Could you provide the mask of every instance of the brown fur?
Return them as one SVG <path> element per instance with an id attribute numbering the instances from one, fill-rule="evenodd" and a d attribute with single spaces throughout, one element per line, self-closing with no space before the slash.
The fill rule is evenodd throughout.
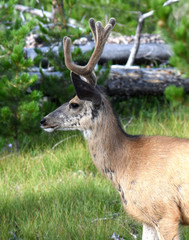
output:
<path id="1" fill-rule="evenodd" d="M 119 127 L 113 114 L 110 109 L 111 116 L 104 118 L 99 132 L 87 139 L 90 151 L 92 156 L 96 156 L 93 160 L 95 165 L 101 172 L 105 173 L 104 169 L 110 168 L 114 176 L 110 179 L 120 193 L 125 210 L 133 217 L 139 221 L 153 226 L 157 229 L 164 239 L 178 239 L 178 227 L 179 223 L 189 225 L 189 139 L 183 139 L 170 137 L 156 136 L 139 136 L 133 137 L 125 135 L 119 128 Z"/>
<path id="2" fill-rule="evenodd" d="M 171 137 L 155 136 L 132 136 L 125 134 L 120 127 L 116 118 L 114 115 L 110 105 L 105 97 L 103 97 L 103 105 L 98 113 L 98 117 L 94 120 L 86 116 L 78 120 L 80 123 L 80 128 L 90 129 L 90 134 L 86 136 L 90 152 L 94 163 L 99 171 L 108 178 L 117 189 L 120 194 L 125 210 L 134 218 L 139 221 L 152 226 L 156 229 L 159 235 L 159 239 L 165 239 L 167 240 L 178 239 L 178 227 L 180 223 L 187 225 L 189 224 L 189 139 L 184 139 Z M 85 105 L 91 103 L 80 100 L 76 97 L 69 102 L 73 102 L 81 104 L 87 114 L 90 114 Z M 46 117 L 53 126 L 55 121 L 53 117 L 55 115 L 57 123 L 57 115 L 56 111 Z"/>

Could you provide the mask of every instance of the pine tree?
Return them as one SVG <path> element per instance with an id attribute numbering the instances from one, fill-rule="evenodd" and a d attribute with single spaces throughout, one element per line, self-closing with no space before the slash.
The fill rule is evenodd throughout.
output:
<path id="1" fill-rule="evenodd" d="M 41 94 L 38 90 L 31 91 L 31 88 L 37 79 L 36 76 L 30 76 L 27 72 L 28 67 L 32 66 L 32 61 L 25 58 L 23 49 L 25 44 L 24 38 L 31 30 L 35 23 L 33 20 L 23 24 L 19 16 L 16 15 L 14 8 L 15 1 L 12 0 L 5 4 L 2 2 L 0 3 L 2 7 L 0 13 L 1 24 L 0 28 L 0 133 L 1 131 L 0 141 L 2 146 L 2 142 L 14 141 L 17 152 L 19 149 L 19 144 L 18 140 L 20 135 L 24 133 L 29 134 L 36 130 L 40 129 L 35 126 L 39 125 L 40 114 L 39 99 L 41 98 Z"/>
<path id="2" fill-rule="evenodd" d="M 173 55 L 170 60 L 171 64 L 179 69 L 188 77 L 189 77 L 189 35 L 189 17 L 188 19 L 189 13 L 189 2 L 187 1 L 181 0 L 172 4 L 168 6 L 163 7 L 164 0 L 153 0 L 149 2 L 152 9 L 156 9 L 155 14 L 156 19 L 158 28 L 161 32 L 163 37 L 165 38 L 172 48 L 173 52 Z"/>

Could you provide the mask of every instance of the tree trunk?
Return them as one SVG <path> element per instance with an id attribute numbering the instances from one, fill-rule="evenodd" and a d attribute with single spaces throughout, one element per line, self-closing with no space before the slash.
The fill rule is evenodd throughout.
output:
<path id="1" fill-rule="evenodd" d="M 136 69 L 127 69 L 118 65 L 113 65 L 110 72 L 106 86 L 107 93 L 111 96 L 117 95 L 121 96 L 124 95 L 128 96 L 149 95 L 162 95 L 166 87 L 170 85 L 183 86 L 185 90 L 185 92 L 189 92 L 189 79 L 183 79 L 178 73 L 175 69 L 168 68 L 166 69 L 161 68 L 153 69 L 146 69 L 142 68 Z"/>

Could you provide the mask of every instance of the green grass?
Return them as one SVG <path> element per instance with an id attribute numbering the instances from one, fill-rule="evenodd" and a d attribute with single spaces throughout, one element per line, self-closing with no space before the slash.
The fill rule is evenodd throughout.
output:
<path id="1" fill-rule="evenodd" d="M 141 239 L 141 225 L 129 218 L 124 211 L 118 194 L 109 182 L 97 172 L 90 158 L 86 143 L 80 134 L 74 132 L 68 133 L 58 132 L 54 134 L 41 133 L 33 143 L 26 138 L 19 154 L 14 153 L 10 154 L 5 152 L 1 154 L 0 159 L 0 239 L 25 239 L 54 239 L 68 240 L 72 239 L 91 240 L 98 240 L 109 239 L 114 232 L 123 236 L 125 240 L 133 239 L 131 234 L 136 231 L 138 234 L 138 239 Z M 127 132 L 133 134 L 156 135 L 166 135 L 184 137 L 189 137 L 189 110 L 185 107 L 181 106 L 177 111 L 163 110 L 158 113 L 154 110 L 150 113 L 149 112 L 141 111 L 138 117 L 133 119 L 127 128 Z M 189 239 L 189 230 L 185 226 L 182 230 L 184 236 L 183 239 Z M 62 139 L 66 140 L 52 150 L 53 146 Z M 127 123 L 123 120 L 123 124 Z"/>

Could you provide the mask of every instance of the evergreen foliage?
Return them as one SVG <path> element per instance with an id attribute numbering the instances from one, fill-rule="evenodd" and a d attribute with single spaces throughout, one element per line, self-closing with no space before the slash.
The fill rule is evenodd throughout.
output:
<path id="1" fill-rule="evenodd" d="M 61 28 L 66 26 L 70 18 L 72 19 L 71 23 L 75 22 L 74 25 L 88 27 L 88 19 L 92 17 L 100 21 L 104 24 L 111 16 L 117 19 L 118 24 L 115 25 L 114 31 L 124 34 L 128 35 L 135 34 L 136 29 L 139 15 L 139 11 L 143 13 L 149 11 L 149 4 L 150 0 L 130 0 L 126 1 L 118 0 L 96 0 L 95 2 L 92 0 L 55 0 L 51 1 L 47 0 L 40 1 L 18 0 L 19 4 L 22 4 L 26 6 L 33 7 L 38 9 L 42 8 L 47 11 L 51 11 L 54 2 L 58 7 L 58 12 L 56 16 L 59 24 L 61 21 Z M 144 32 L 152 32 L 155 28 L 155 24 L 152 19 L 146 19 L 144 27 Z"/>
<path id="2" fill-rule="evenodd" d="M 24 133 L 31 134 L 38 128 L 39 130 L 39 119 L 40 113 L 39 100 L 42 95 L 38 90 L 31 91 L 31 88 L 37 79 L 35 75 L 31 76 L 27 73 L 27 68 L 33 65 L 32 59 L 25 59 L 23 50 L 25 43 L 24 38 L 36 23 L 33 19 L 25 24 L 22 23 L 20 18 L 17 17 L 14 11 L 14 5 L 16 1 L 11 0 L 5 5 L 1 1 L 2 8 L 0 12 L 0 19 L 4 24 L 1 25 L 0 38 L 0 69 L 1 67 L 0 76 L 0 126 L 1 136 L 0 140 L 2 144 L 6 136 L 6 142 L 14 138 L 16 150 L 19 150 L 18 139 L 19 135 Z"/>
<path id="3" fill-rule="evenodd" d="M 166 99 L 170 102 L 173 107 L 176 107 L 183 103 L 187 100 L 185 95 L 184 88 L 185 87 L 177 87 L 174 85 L 170 85 L 170 86 L 166 88 L 164 92 Z"/>
<path id="4" fill-rule="evenodd" d="M 151 8 L 156 10 L 155 15 L 157 22 L 158 29 L 159 29 L 164 37 L 171 46 L 174 53 L 170 60 L 171 64 L 179 69 L 189 78 L 189 67 L 188 69 L 189 61 L 189 20 L 188 15 L 189 17 L 189 4 L 187 1 L 181 0 L 177 3 L 175 3 L 169 6 L 163 7 L 162 6 L 165 1 L 163 0 L 151 0 L 150 3 Z"/>
<path id="5" fill-rule="evenodd" d="M 47 95 L 50 100 L 51 98 L 51 102 L 45 110 L 47 113 L 53 109 L 54 104 L 59 105 L 68 100 L 72 97 L 74 93 L 74 89 L 70 79 L 70 72 L 65 65 L 64 61 L 63 46 L 62 41 L 64 36 L 69 35 L 75 36 L 75 38 L 80 38 L 80 32 L 78 28 L 74 29 L 75 28 L 66 28 L 62 27 L 60 19 L 58 17 L 56 24 L 53 24 L 53 26 L 47 29 L 45 26 L 49 22 L 44 18 L 38 19 L 39 23 L 40 31 L 39 33 L 41 38 L 46 46 L 50 46 L 47 52 L 43 52 L 36 48 L 35 50 L 38 56 L 34 59 L 35 66 L 40 67 L 41 79 L 41 90 L 46 97 Z M 73 52 L 73 58 L 77 63 L 77 58 L 85 63 L 88 61 L 90 52 L 86 54 L 82 54 L 79 48 Z M 45 68 L 52 68 L 54 72 L 62 73 L 61 77 L 56 75 L 50 76 L 43 74 Z M 58 47 L 58 51 L 53 51 L 53 47 Z M 47 60 L 47 66 L 44 66 L 44 60 Z"/>

